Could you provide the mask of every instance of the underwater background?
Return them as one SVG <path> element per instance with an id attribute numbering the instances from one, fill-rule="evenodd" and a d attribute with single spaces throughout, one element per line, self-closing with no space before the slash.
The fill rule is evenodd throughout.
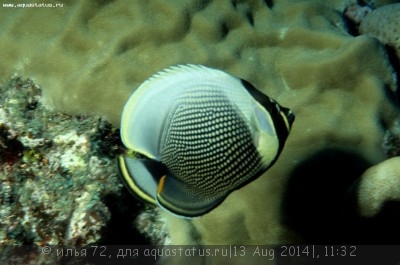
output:
<path id="1" fill-rule="evenodd" d="M 361 244 L 400 244 L 400 147 L 399 74 L 400 27 L 398 18 L 400 1 L 236 0 L 93 0 L 89 1 L 44 1 L 35 6 L 33 1 L 22 1 L 33 6 L 17 7 L 15 1 L 1 1 L 0 13 L 0 245 L 73 245 L 83 246 L 91 244 L 120 245 L 162 244 L 191 245 Z M 158 208 L 143 203 L 131 196 L 119 178 L 116 157 L 127 152 L 121 143 L 119 132 L 121 113 L 127 99 L 138 86 L 154 73 L 168 66 L 187 63 L 217 68 L 249 81 L 257 88 L 294 112 L 297 118 L 281 155 L 274 165 L 259 178 L 233 193 L 216 209 L 203 216 L 189 220 L 170 215 Z M 371 8 L 359 22 L 349 10 L 357 13 L 356 5 Z"/>

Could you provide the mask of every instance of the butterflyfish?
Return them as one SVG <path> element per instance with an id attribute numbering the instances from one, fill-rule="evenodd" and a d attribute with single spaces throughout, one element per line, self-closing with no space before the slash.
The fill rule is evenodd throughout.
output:
<path id="1" fill-rule="evenodd" d="M 141 84 L 128 99 L 123 109 L 120 128 L 121 138 L 125 146 L 137 155 L 124 155 L 117 158 L 122 178 L 129 190 L 145 201 L 156 204 L 176 215 L 189 218 L 203 215 L 214 209 L 232 192 L 254 180 L 274 164 L 280 154 L 291 129 L 295 116 L 291 110 L 282 106 L 258 90 L 248 82 L 222 71 L 199 65 L 177 65 L 160 71 Z"/>

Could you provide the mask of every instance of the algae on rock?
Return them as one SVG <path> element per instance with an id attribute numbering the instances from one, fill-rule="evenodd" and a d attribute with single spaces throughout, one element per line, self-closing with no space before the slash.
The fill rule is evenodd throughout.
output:
<path id="1" fill-rule="evenodd" d="M 95 243 L 102 239 L 102 232 L 110 219 L 110 211 L 103 201 L 106 195 L 120 192 L 122 186 L 119 181 L 112 156 L 98 152 L 98 146 L 108 144 L 100 140 L 103 126 L 108 126 L 106 121 L 96 116 L 74 116 L 58 113 L 53 113 L 42 106 L 41 89 L 31 80 L 14 77 L 9 83 L 1 86 L 0 113 L 0 126 L 1 130 L 0 157 L 1 168 L 0 177 L 0 245 L 19 245 L 23 244 L 46 245 L 85 245 Z M 108 143 L 109 150 L 120 147 Z"/>

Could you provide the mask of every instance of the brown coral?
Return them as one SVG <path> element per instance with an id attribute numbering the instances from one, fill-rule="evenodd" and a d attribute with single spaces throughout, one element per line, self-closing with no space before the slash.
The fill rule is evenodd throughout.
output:
<path id="1" fill-rule="evenodd" d="M 111 117 L 115 124 L 119 123 L 120 113 L 126 99 L 136 87 L 157 70 L 179 63 L 194 63 L 222 69 L 249 81 L 268 95 L 294 110 L 297 119 L 281 157 L 271 169 L 257 180 L 232 194 L 214 211 L 194 221 L 182 220 L 168 215 L 168 227 L 172 242 L 178 244 L 270 244 L 295 242 L 296 233 L 281 222 L 283 195 L 292 174 L 308 160 L 329 148 L 353 154 L 375 165 L 386 158 L 380 144 L 385 131 L 398 110 L 392 103 L 389 91 L 395 91 L 397 86 L 392 69 L 386 59 L 386 53 L 379 41 L 367 36 L 352 37 L 348 34 L 340 11 L 344 1 L 300 1 L 296 0 L 268 1 L 255 0 L 245 1 L 189 1 L 161 0 L 148 1 L 130 0 L 116 0 L 109 3 L 105 1 L 70 1 L 67 8 L 49 11 L 43 9 L 5 10 L 0 18 L 4 35 L 0 47 L 5 55 L 0 62 L 0 72 L 8 75 L 15 72 L 34 77 L 44 88 L 46 103 L 70 113 L 86 113 L 93 112 Z M 49 164 L 62 169 L 76 169 L 82 165 L 80 160 L 57 163 L 57 159 L 49 160 Z M 327 164 L 345 173 L 346 165 L 335 163 L 334 157 L 327 156 Z M 68 170 L 52 178 L 68 185 Z M 311 172 L 323 181 L 326 174 L 317 174 L 318 163 L 312 163 Z M 70 131 L 63 134 L 82 140 L 79 133 Z M 70 142 L 65 142 L 77 152 L 83 151 Z M 107 183 L 108 178 L 100 178 L 100 183 Z M 43 191 L 36 188 L 39 200 Z"/>

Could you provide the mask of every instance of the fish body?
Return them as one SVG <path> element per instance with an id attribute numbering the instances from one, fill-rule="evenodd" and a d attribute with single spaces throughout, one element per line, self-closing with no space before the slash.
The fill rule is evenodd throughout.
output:
<path id="1" fill-rule="evenodd" d="M 233 191 L 240 188 L 258 177 L 270 167 L 277 159 L 289 134 L 294 118 L 292 111 L 281 106 L 275 101 L 259 91 L 246 81 L 219 70 L 197 65 L 179 65 L 162 70 L 145 81 L 129 98 L 124 108 L 121 121 L 121 137 L 125 146 L 139 155 L 134 157 L 121 155 L 118 160 L 122 178 L 132 192 L 148 202 L 155 203 L 174 214 L 185 217 L 193 217 L 203 215 L 216 207 Z"/>

